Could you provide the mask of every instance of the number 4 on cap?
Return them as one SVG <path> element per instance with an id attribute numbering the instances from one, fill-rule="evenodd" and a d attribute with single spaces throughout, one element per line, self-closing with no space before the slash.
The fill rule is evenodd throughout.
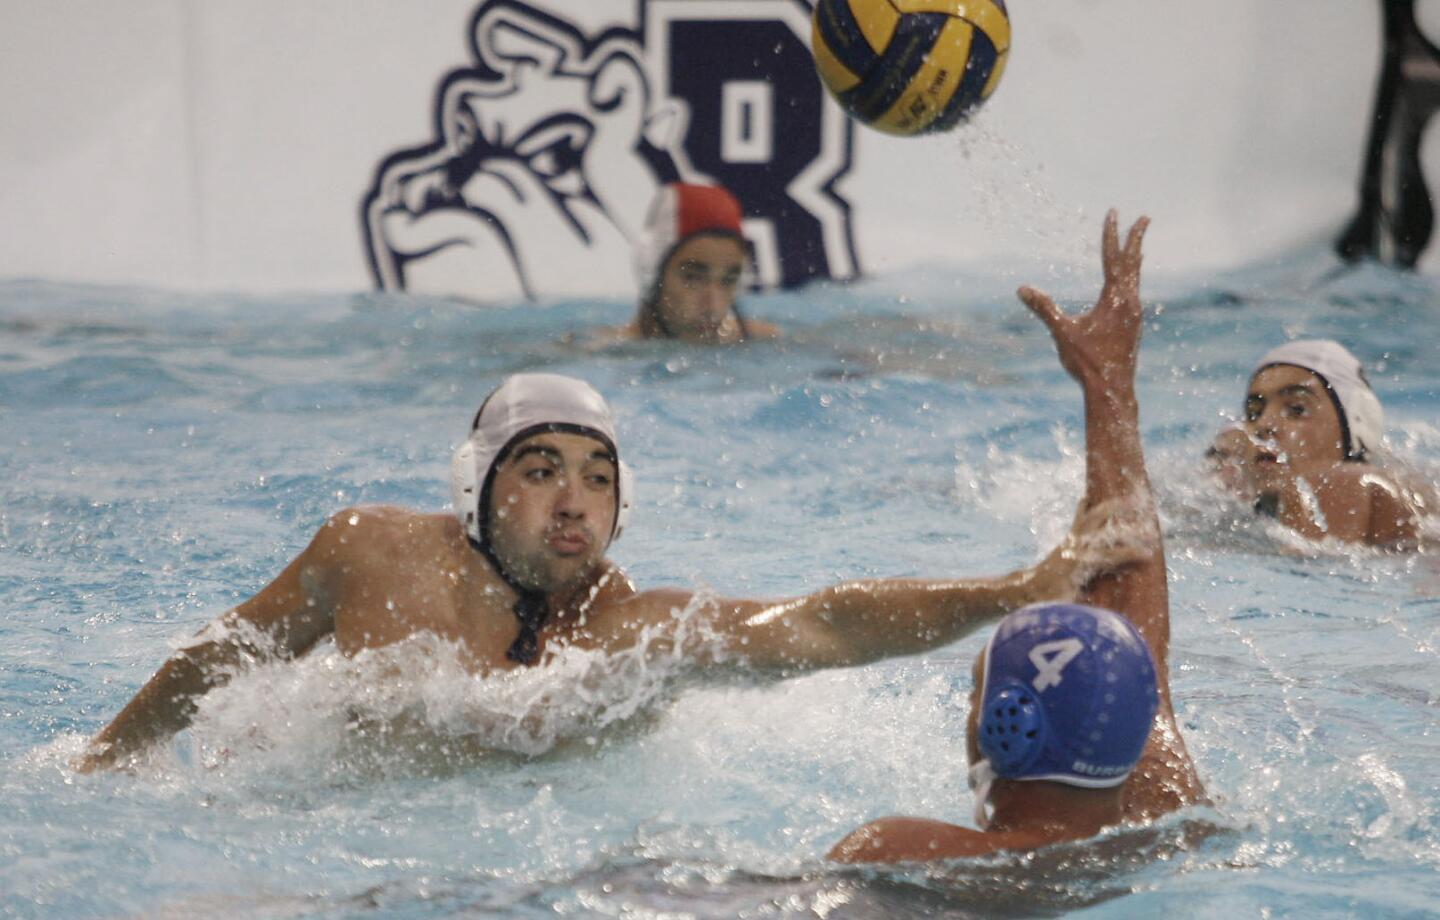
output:
<path id="1" fill-rule="evenodd" d="M 1031 684 L 1037 692 L 1060 684 L 1062 672 L 1067 665 L 1084 650 L 1084 646 L 1080 640 L 1073 638 L 1059 640 L 1038 644 L 1031 649 L 1028 656 L 1030 661 L 1037 669 L 1037 673 Z"/>

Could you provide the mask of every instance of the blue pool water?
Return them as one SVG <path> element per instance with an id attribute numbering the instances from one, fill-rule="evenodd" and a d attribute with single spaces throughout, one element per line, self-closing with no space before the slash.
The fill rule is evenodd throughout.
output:
<path id="1" fill-rule="evenodd" d="M 652 343 L 593 350 L 562 343 L 565 331 L 624 320 L 626 304 L 581 302 L 482 310 L 451 303 L 365 296 L 249 298 L 14 282 L 0 286 L 0 915 L 22 917 L 347 917 L 351 916 L 878 917 L 1045 915 L 1082 910 L 1092 916 L 1424 916 L 1440 905 L 1440 568 L 1431 554 L 1404 558 L 1298 543 L 1221 500 L 1201 476 L 1200 456 L 1258 354 L 1287 336 L 1337 336 L 1370 362 L 1396 454 L 1440 480 L 1440 321 L 1435 280 L 1366 268 L 1341 273 L 1319 252 L 1217 278 L 1152 280 L 1141 384 L 1144 433 L 1168 534 L 1174 610 L 1173 681 L 1179 719 L 1216 805 L 1089 850 L 1081 847 L 904 873 L 830 868 L 821 855 L 850 828 L 887 813 L 969 821 L 962 733 L 975 636 L 929 655 L 772 683 L 708 678 L 675 659 L 565 653 L 550 667 L 483 682 L 464 677 L 450 650 L 427 643 L 352 661 L 327 648 L 293 665 L 257 667 L 207 698 L 194 726 L 137 775 L 74 776 L 65 764 L 179 643 L 274 576 L 332 511 L 357 502 L 442 507 L 449 454 L 483 394 L 506 372 L 538 368 L 587 377 L 612 399 L 640 486 L 636 519 L 612 553 L 641 582 L 756 596 L 792 595 L 847 577 L 994 573 L 1034 561 L 1065 529 L 1081 486 L 1079 399 L 1041 328 L 1008 293 L 1022 279 L 1080 299 L 1094 290 L 1093 272 L 1055 268 L 1036 278 L 937 271 L 751 298 L 750 310 L 789 329 L 785 343 L 715 351 Z"/>

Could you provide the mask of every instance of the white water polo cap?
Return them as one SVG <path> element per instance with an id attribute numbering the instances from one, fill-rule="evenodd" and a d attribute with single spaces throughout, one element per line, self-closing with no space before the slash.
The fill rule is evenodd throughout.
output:
<path id="1" fill-rule="evenodd" d="M 488 553 L 488 536 L 485 532 L 488 492 L 496 466 L 515 444 L 536 434 L 554 432 L 583 434 L 602 442 L 611 453 L 617 466 L 617 501 L 615 522 L 609 540 L 617 538 L 627 522 L 633 499 L 633 474 L 619 455 L 613 415 L 603 396 L 585 381 L 561 375 L 544 373 L 523 373 L 510 376 L 485 399 L 476 415 L 469 437 L 454 451 L 451 467 L 451 486 L 454 511 L 471 541 Z"/>
<path id="2" fill-rule="evenodd" d="M 1292 365 L 1314 373 L 1324 384 L 1339 413 L 1346 460 L 1361 460 L 1380 447 L 1383 433 L 1383 409 L 1366 376 L 1361 362 L 1346 348 L 1333 340 L 1297 340 L 1276 347 L 1262 357 L 1252 373 L 1252 378 L 1265 368 L 1276 365 Z"/>
<path id="3" fill-rule="evenodd" d="M 743 242 L 742 207 L 733 194 L 723 186 L 670 183 L 660 187 L 646 215 L 644 226 L 634 248 L 634 262 L 642 298 L 651 297 L 658 284 L 666 262 L 680 244 L 697 234 L 707 232 L 733 236 Z"/>

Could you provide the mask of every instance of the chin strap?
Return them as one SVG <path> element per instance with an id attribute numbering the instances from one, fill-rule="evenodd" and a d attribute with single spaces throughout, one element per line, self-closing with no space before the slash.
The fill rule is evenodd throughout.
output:
<path id="1" fill-rule="evenodd" d="M 1254 503 L 1253 508 L 1255 513 L 1278 518 L 1279 512 L 1280 496 L 1275 493 L 1267 493 L 1258 497 Z"/>
<path id="2" fill-rule="evenodd" d="M 510 660 L 527 665 L 534 664 L 539 654 L 538 632 L 549 618 L 545 595 L 541 592 L 526 590 L 519 592 L 519 596 L 512 609 L 520 624 L 520 632 L 507 650 L 506 655 Z"/>
<path id="3" fill-rule="evenodd" d="M 490 548 L 482 542 L 467 536 L 471 546 L 485 557 L 495 571 L 518 596 L 511 609 L 520 624 L 520 631 L 507 650 L 506 657 L 510 660 L 527 665 L 535 664 L 539 653 L 538 633 L 548 618 L 548 608 L 545 593 L 524 587 L 513 580 Z"/>
<path id="4" fill-rule="evenodd" d="M 987 830 L 991 821 L 987 808 L 991 788 L 997 775 L 988 759 L 982 759 L 970 767 L 968 775 L 968 784 L 973 793 L 974 803 L 974 822 L 980 830 Z"/>

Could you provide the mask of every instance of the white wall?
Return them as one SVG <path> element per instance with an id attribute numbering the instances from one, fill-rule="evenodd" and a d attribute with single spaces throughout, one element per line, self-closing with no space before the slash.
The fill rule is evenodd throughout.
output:
<path id="1" fill-rule="evenodd" d="M 359 290 L 371 284 L 358 232 L 359 204 L 381 156 L 431 137 L 435 84 L 443 73 L 469 62 L 466 31 L 476 0 L 126 0 L 3 0 L 0 65 L 0 275 L 197 288 Z M 843 186 L 854 204 L 859 254 L 867 272 L 887 272 L 910 264 L 1082 259 L 1093 244 L 1095 222 L 1108 204 L 1154 216 L 1149 264 L 1178 272 L 1247 263 L 1338 232 L 1352 209 L 1380 50 L 1378 4 L 1354 0 L 1013 0 L 1014 49 L 1003 83 L 978 122 L 949 135 L 917 140 L 860 132 L 856 169 Z M 591 24 L 633 21 L 633 6 L 623 0 L 568 0 L 567 12 Z"/>
<path id="2" fill-rule="evenodd" d="M 1016 27 L 1014 58 L 975 138 L 966 133 L 917 143 L 871 138 L 899 176 L 952 171 L 959 187 L 938 208 L 927 206 L 927 186 L 903 183 L 894 188 L 908 211 L 942 211 L 958 244 L 950 252 L 1047 250 L 1077 240 L 1091 252 L 1094 218 L 1112 203 L 1127 214 L 1148 213 L 1154 218 L 1149 264 L 1201 268 L 1249 262 L 1316 236 L 1333 237 L 1352 213 L 1380 53 L 1378 5 L 1334 0 L 1229 0 L 1205 5 L 1164 0 L 1071 2 L 1013 3 Z M 869 171 L 857 185 L 858 197 L 880 203 L 879 178 Z M 935 232 L 929 220 L 906 235 L 918 251 Z M 977 207 L 984 219 L 975 224 L 967 212 Z"/>

